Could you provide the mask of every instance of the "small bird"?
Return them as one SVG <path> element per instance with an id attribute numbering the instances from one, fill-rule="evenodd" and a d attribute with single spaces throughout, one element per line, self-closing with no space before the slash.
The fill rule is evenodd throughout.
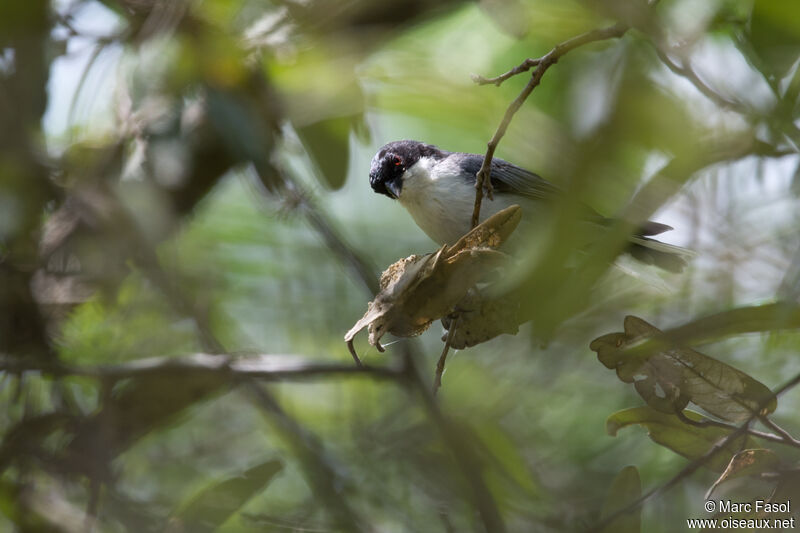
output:
<path id="1" fill-rule="evenodd" d="M 416 223 L 430 238 L 440 244 L 452 244 L 470 230 L 472 213 L 474 206 L 477 175 L 484 159 L 483 155 L 442 150 L 436 146 L 412 140 L 402 140 L 388 143 L 377 152 L 372 161 L 369 175 L 371 187 L 375 192 L 396 200 L 409 212 Z M 558 199 L 564 192 L 538 175 L 495 157 L 491 166 L 491 182 L 494 200 L 482 202 L 481 221 L 515 203 L 523 208 L 523 223 L 529 227 L 538 223 L 545 224 L 555 216 L 554 209 Z M 671 272 L 681 272 L 692 254 L 686 249 L 655 240 L 649 237 L 674 229 L 668 225 L 647 221 L 640 225 L 635 233 L 630 236 L 626 252 L 643 263 L 652 264 Z M 615 221 L 602 216 L 588 206 L 581 206 L 582 218 L 594 232 L 610 225 Z"/>

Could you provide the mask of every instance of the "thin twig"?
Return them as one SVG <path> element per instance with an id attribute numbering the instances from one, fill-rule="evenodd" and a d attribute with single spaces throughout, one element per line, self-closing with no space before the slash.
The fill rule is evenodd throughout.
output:
<path id="1" fill-rule="evenodd" d="M 375 273 L 375 267 L 354 250 L 354 247 L 347 242 L 324 211 L 320 207 L 310 192 L 287 172 L 275 165 L 270 170 L 280 175 L 280 180 L 288 186 L 283 192 L 291 207 L 305 216 L 311 226 L 320 236 L 329 249 L 364 285 L 373 296 L 380 290 L 379 281 Z M 263 175 L 263 171 L 258 170 L 257 174 L 260 181 L 266 187 L 261 191 L 266 195 L 268 188 L 269 177 Z"/>
<path id="2" fill-rule="evenodd" d="M 800 448 L 800 441 L 792 438 L 789 434 L 784 431 L 785 435 L 777 435 L 770 433 L 760 431 L 747 427 L 746 434 L 754 437 L 773 442 Z M 738 429 L 738 426 L 715 420 L 709 419 L 701 421 L 693 420 L 685 416 L 682 411 L 676 411 L 675 414 L 681 421 L 689 425 L 697 427 L 717 427 L 733 431 Z M 765 425 L 774 424 L 772 421 L 765 417 L 758 417 Z"/>
<path id="3" fill-rule="evenodd" d="M 659 58 L 665 66 L 674 73 L 686 79 L 693 84 L 698 91 L 721 107 L 735 111 L 739 113 L 748 115 L 753 113 L 753 110 L 742 102 L 728 98 L 724 96 L 712 88 L 701 79 L 691 66 L 682 61 L 680 64 L 676 62 L 663 50 L 655 43 L 655 42 L 652 43 Z"/>
<path id="4" fill-rule="evenodd" d="M 517 97 L 508 107 L 501 122 L 487 146 L 487 151 L 481 167 L 477 175 L 475 203 L 471 223 L 473 228 L 478 225 L 482 200 L 485 189 L 488 199 L 493 199 L 490 177 L 492 160 L 497 146 L 504 135 L 514 116 L 534 89 L 540 83 L 544 73 L 564 55 L 577 47 L 596 41 L 620 37 L 627 31 L 628 27 L 620 23 L 609 27 L 590 31 L 558 44 L 545 55 L 537 59 L 529 59 L 514 69 L 496 78 L 488 79 L 477 77 L 476 82 L 480 84 L 484 82 L 498 85 L 515 74 L 523 72 L 536 65 L 530 79 L 525 87 Z"/>
<path id="5" fill-rule="evenodd" d="M 435 397 L 442 384 L 441 381 L 445 367 L 446 359 L 450 349 L 453 338 L 454 337 L 459 317 L 457 314 L 451 321 L 450 326 L 445 342 L 443 350 L 437 364 L 433 387 L 433 394 Z"/>
<path id="6" fill-rule="evenodd" d="M 363 364 L 358 355 L 355 349 L 354 344 L 354 339 L 351 339 L 346 342 L 349 351 L 354 360 L 357 367 L 362 367 Z"/>
<path id="7" fill-rule="evenodd" d="M 471 77 L 474 82 L 479 85 L 483 85 L 492 84 L 499 87 L 503 82 L 512 77 L 527 71 L 540 64 L 542 58 L 528 58 L 522 63 L 503 74 L 492 78 L 488 78 L 474 74 Z"/>
<path id="8" fill-rule="evenodd" d="M 776 432 L 780 436 L 778 441 L 795 447 L 800 447 L 800 441 L 791 436 L 788 432 L 779 426 L 774 422 L 766 416 L 759 416 L 759 420 L 766 426 L 770 428 Z"/>

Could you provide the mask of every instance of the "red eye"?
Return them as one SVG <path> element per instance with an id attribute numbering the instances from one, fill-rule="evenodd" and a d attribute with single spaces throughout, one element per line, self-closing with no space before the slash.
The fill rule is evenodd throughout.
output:
<path id="1" fill-rule="evenodd" d="M 394 160 L 394 165 L 396 166 L 400 166 L 402 163 L 400 158 L 399 157 L 395 157 Z"/>

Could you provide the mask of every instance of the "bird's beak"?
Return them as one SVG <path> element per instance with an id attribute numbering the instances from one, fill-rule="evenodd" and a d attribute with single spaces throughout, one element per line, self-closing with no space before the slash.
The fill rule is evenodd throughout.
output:
<path id="1" fill-rule="evenodd" d="M 397 178 L 385 182 L 386 189 L 390 192 L 394 199 L 400 198 L 399 197 L 402 189 L 401 180 Z"/>

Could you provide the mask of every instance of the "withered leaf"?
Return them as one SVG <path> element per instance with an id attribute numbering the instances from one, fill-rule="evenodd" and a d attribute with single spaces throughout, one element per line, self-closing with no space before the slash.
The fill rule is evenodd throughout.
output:
<path id="1" fill-rule="evenodd" d="M 592 341 L 590 348 L 598 354 L 598 358 L 607 368 L 615 369 L 619 378 L 624 382 L 633 383 L 640 396 L 652 407 L 663 413 L 675 413 L 683 410 L 690 401 L 721 419 L 736 422 L 745 421 L 755 412 L 763 407 L 767 413 L 775 410 L 776 404 L 771 392 L 767 387 L 747 374 L 733 367 L 690 348 L 673 344 L 667 339 L 661 339 L 661 331 L 640 318 L 629 316 L 624 321 L 624 332 L 607 334 Z M 639 354 L 635 352 L 637 347 L 653 339 L 659 342 L 658 349 Z"/>
<path id="2" fill-rule="evenodd" d="M 451 338 L 450 346 L 456 349 L 461 349 L 479 344 L 502 334 L 516 334 L 519 329 L 519 317 L 520 301 L 513 295 L 505 295 L 497 297 L 492 297 L 477 289 L 471 289 L 465 297 L 457 304 L 456 309 L 459 317 L 455 332 Z M 442 322 L 443 326 L 449 331 L 452 321 L 449 317 L 443 317 Z M 446 341 L 447 333 L 441 339 Z"/>
<path id="3" fill-rule="evenodd" d="M 758 448 L 760 449 L 749 449 L 741 451 L 733 456 L 725 470 L 709 489 L 706 494 L 704 499 L 709 499 L 716 488 L 723 482 L 727 480 L 745 476 L 753 476 L 767 472 L 775 472 L 780 466 L 781 461 L 775 453 L 768 449 Z"/>
<path id="4" fill-rule="evenodd" d="M 370 343 L 382 351 L 379 339 L 388 332 L 399 337 L 417 336 L 427 329 L 433 321 L 448 315 L 474 285 L 490 271 L 505 264 L 509 258 L 497 249 L 515 229 L 521 218 L 520 206 L 511 206 L 490 217 L 451 246 L 445 245 L 436 252 L 422 256 L 414 255 L 398 261 L 385 270 L 381 276 L 380 291 L 369 305 L 366 313 L 344 336 L 353 354 L 352 341 L 356 334 L 368 326 Z"/>

